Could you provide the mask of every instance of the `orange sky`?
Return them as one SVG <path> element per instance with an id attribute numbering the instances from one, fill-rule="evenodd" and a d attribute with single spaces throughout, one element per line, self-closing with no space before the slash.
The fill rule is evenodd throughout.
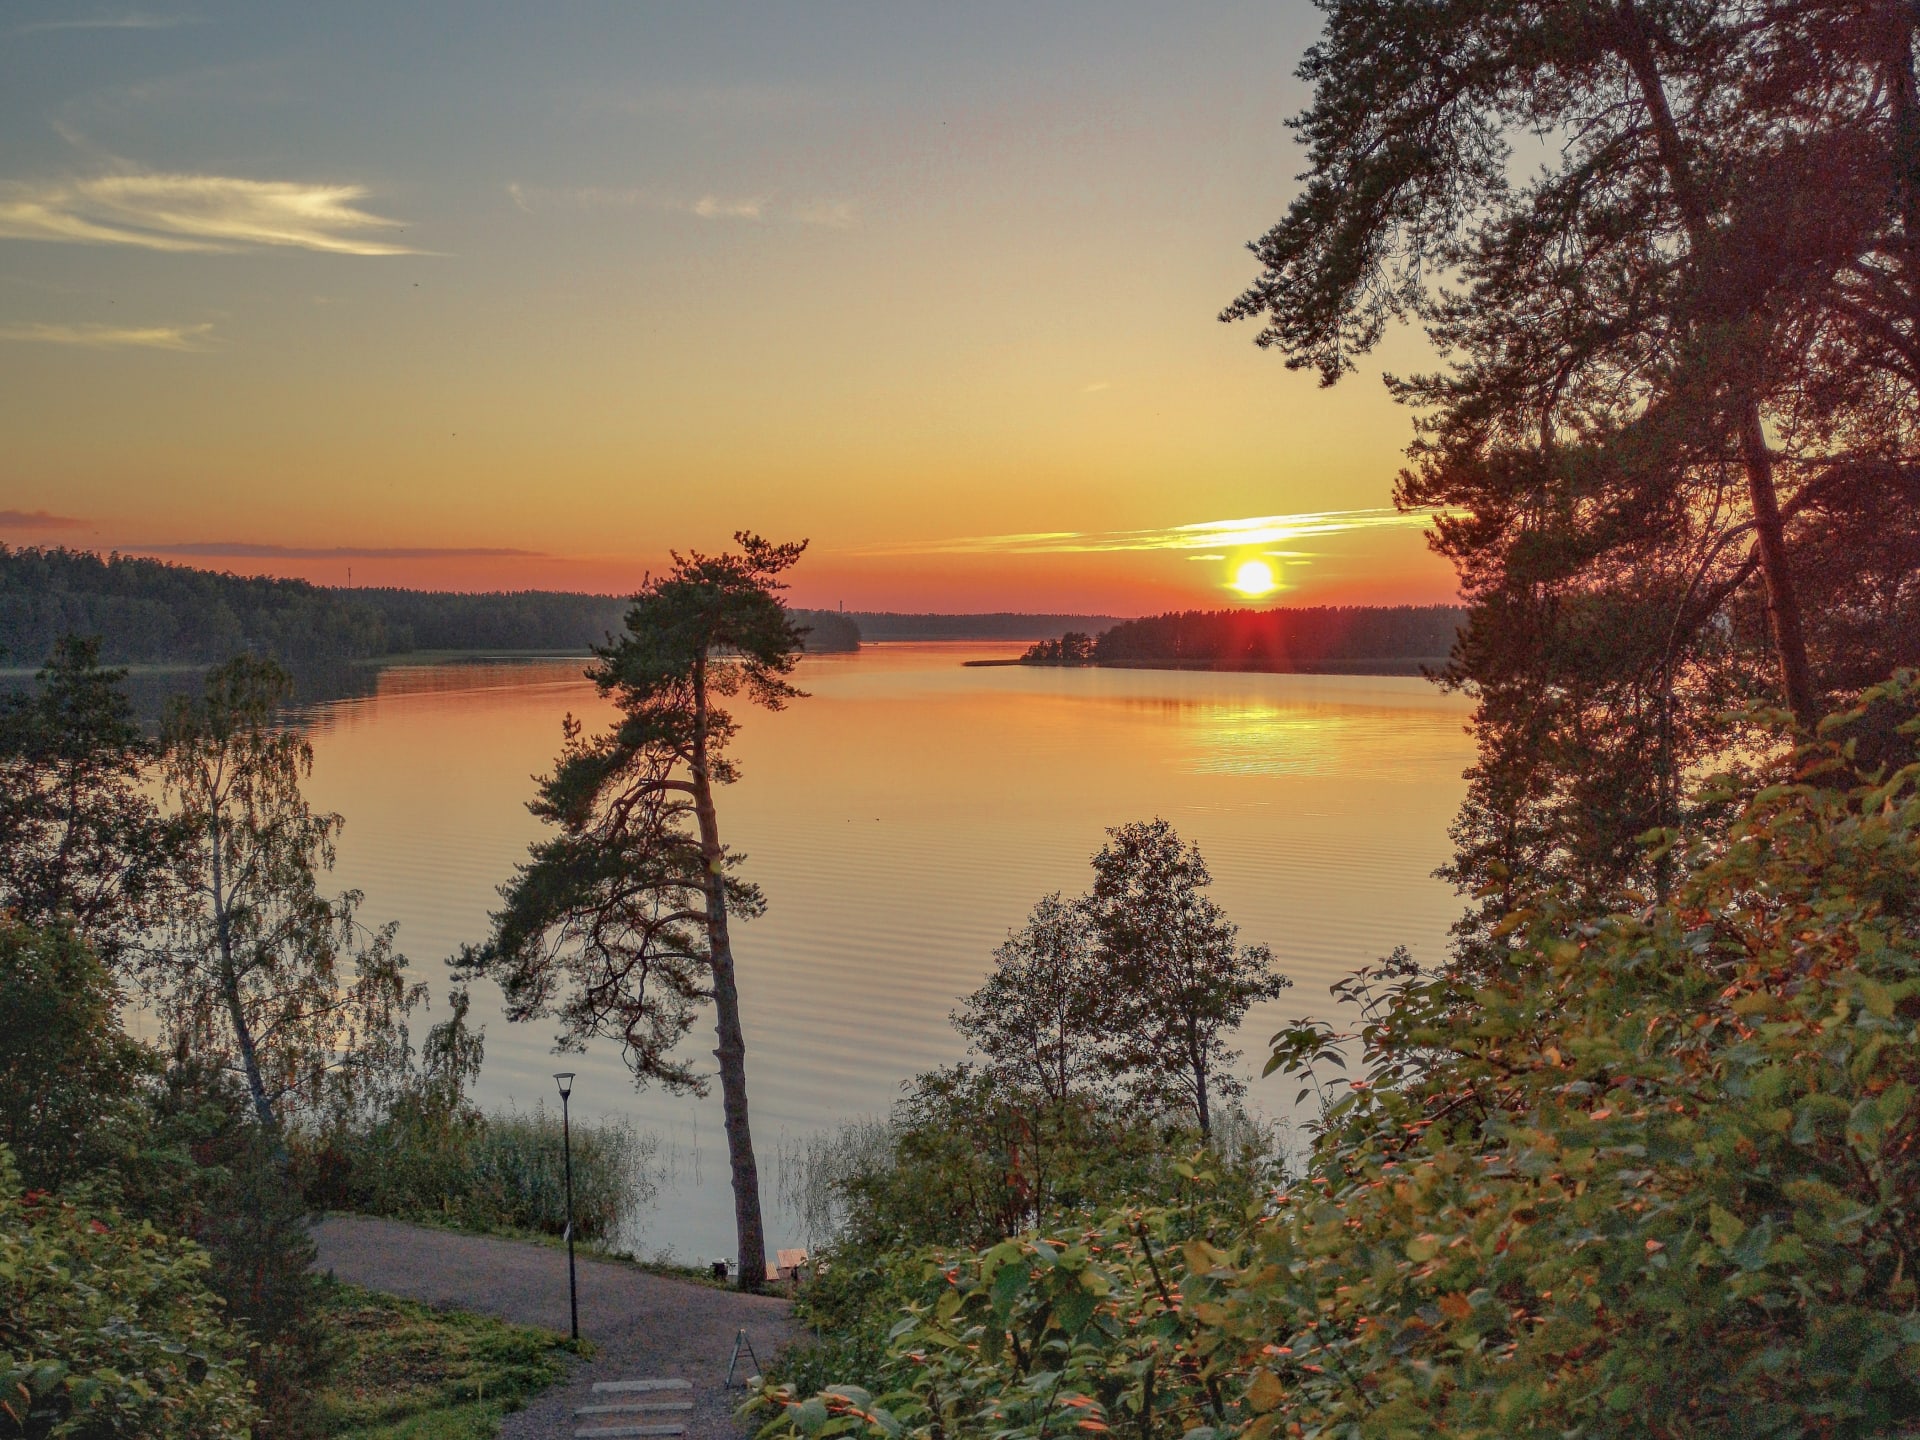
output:
<path id="1" fill-rule="evenodd" d="M 1327 522 L 1250 544 L 1167 545 L 1185 527 L 1257 517 L 1373 513 L 1386 506 L 1410 422 L 1386 397 L 1378 372 L 1432 363 L 1401 336 L 1351 381 L 1325 392 L 1214 316 L 1255 273 L 1242 246 L 1282 214 L 1302 162 L 1282 122 L 1306 97 L 1289 75 L 1316 24 L 1305 0 L 1274 6 L 1071 5 L 903 14 L 879 5 L 815 9 L 561 10 L 537 26 L 509 7 L 283 13 L 236 5 L 85 20 L 61 5 L 15 6 L 0 73 L 0 540 L 162 553 L 192 564 L 364 584 L 624 590 L 676 545 L 715 548 L 739 527 L 813 541 L 793 590 L 800 603 L 898 609 L 1037 608 L 1114 613 L 1231 602 L 1230 568 L 1248 555 L 1273 556 L 1284 603 L 1446 600 L 1453 581 L 1413 528 Z M 1003 537 L 1074 536 L 1053 548 Z"/>

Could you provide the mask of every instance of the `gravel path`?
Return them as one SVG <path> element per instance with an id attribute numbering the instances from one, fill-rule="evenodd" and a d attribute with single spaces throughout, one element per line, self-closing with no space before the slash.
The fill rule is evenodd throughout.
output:
<path id="1" fill-rule="evenodd" d="M 592 1361 L 576 1362 L 572 1375 L 504 1423 L 501 1440 L 569 1440 L 580 1430 L 684 1424 L 686 1440 L 737 1440 L 748 1431 L 731 1416 L 743 1393 L 737 1382 L 754 1368 L 743 1358 L 733 1390 L 723 1387 L 735 1335 L 742 1327 L 762 1362 L 792 1333 L 786 1301 L 713 1288 L 584 1257 L 578 1261 L 581 1333 L 598 1347 Z M 461 1234 L 371 1217 L 331 1216 L 316 1225 L 317 1268 L 371 1289 L 568 1333 L 568 1301 L 565 1250 L 523 1242 Z M 639 1392 L 593 1388 L 638 1380 L 686 1381 L 690 1387 Z M 576 1418 L 577 1407 L 650 1406 L 640 1414 L 612 1411 Z"/>

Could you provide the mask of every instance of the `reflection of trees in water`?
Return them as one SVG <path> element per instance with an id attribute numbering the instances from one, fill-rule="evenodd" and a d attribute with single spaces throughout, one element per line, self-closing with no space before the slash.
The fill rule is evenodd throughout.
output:
<path id="1" fill-rule="evenodd" d="M 372 662 L 315 662 L 292 670 L 294 721 L 304 726 L 315 718 L 313 708 L 339 700 L 370 696 L 376 692 L 382 667 Z M 194 698 L 202 694 L 208 667 L 187 665 L 130 668 L 123 683 L 140 726 L 155 733 L 170 702 L 178 697 Z M 31 693 L 36 688 L 35 671 L 11 670 L 0 674 L 0 696 Z"/>

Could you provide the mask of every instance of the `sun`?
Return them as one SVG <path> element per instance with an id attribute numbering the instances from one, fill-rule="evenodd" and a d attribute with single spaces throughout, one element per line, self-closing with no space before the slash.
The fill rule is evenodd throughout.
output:
<path id="1" fill-rule="evenodd" d="M 1233 589 L 1250 598 L 1258 598 L 1270 594 L 1278 588 L 1273 568 L 1263 560 L 1247 560 L 1237 566 L 1230 584 Z"/>

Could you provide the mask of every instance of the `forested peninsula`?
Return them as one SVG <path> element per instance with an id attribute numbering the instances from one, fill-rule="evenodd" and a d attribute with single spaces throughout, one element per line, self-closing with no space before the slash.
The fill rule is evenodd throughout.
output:
<path id="1" fill-rule="evenodd" d="M 629 600 L 624 596 L 545 591 L 458 593 L 385 588 L 339 589 L 298 580 L 246 577 L 144 558 L 68 549 L 0 546 L 0 666 L 37 668 L 65 634 L 99 635 L 103 662 L 121 665 L 208 665 L 244 652 L 274 659 L 295 668 L 388 658 L 419 651 L 480 652 L 517 651 L 582 652 L 619 631 Z M 813 651 L 850 651 L 860 644 L 858 625 L 834 611 L 795 611 Z"/>
<path id="2" fill-rule="evenodd" d="M 1020 658 L 1020 663 L 1035 665 L 1218 669 L 1316 673 L 1412 674 L 1444 665 L 1467 616 L 1464 609 L 1453 606 L 1398 606 L 1390 607 L 1307 607 L 1267 610 L 1187 611 L 1125 621 L 1095 635 L 1074 631 L 1033 644 Z"/>

